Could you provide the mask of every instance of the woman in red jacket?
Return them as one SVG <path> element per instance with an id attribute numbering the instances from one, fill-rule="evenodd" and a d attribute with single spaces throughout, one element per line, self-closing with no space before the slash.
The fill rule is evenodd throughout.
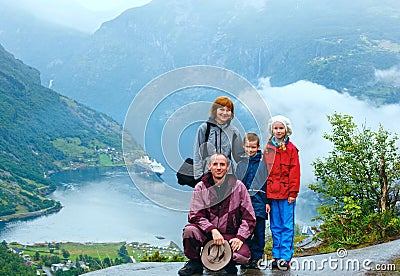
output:
<path id="1" fill-rule="evenodd" d="M 267 198 L 271 200 L 270 223 L 270 228 L 272 233 L 273 245 L 272 252 L 274 259 L 272 263 L 272 268 L 278 268 L 281 270 L 286 270 L 290 268 L 290 262 L 294 252 L 294 238 L 295 224 L 294 217 L 296 201 L 300 185 L 300 165 L 299 161 L 298 150 L 294 144 L 289 141 L 289 137 L 292 133 L 291 123 L 289 119 L 281 115 L 276 115 L 269 120 L 268 127 L 271 137 L 264 151 L 264 158 L 269 174 L 267 181 Z"/>

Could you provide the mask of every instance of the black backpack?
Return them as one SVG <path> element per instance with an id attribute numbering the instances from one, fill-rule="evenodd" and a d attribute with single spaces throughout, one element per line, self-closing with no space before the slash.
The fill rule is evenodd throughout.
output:
<path id="1" fill-rule="evenodd" d="M 197 183 L 201 181 L 202 176 L 196 179 L 194 176 L 193 158 L 186 158 L 176 174 L 178 182 L 181 185 L 187 185 L 194 188 Z M 207 142 L 209 138 L 210 130 L 211 127 L 209 122 L 207 122 L 207 127 L 205 135 L 205 142 Z M 205 147 L 205 151 L 207 149 L 206 145 Z M 203 156 L 205 156 L 204 152 L 203 150 Z"/>

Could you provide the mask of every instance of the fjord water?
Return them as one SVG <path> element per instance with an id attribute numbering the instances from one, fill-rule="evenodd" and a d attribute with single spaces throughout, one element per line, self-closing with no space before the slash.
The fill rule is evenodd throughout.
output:
<path id="1" fill-rule="evenodd" d="M 64 207 L 57 213 L 42 216 L 37 218 L 0 223 L 0 240 L 14 241 L 26 244 L 41 242 L 105 242 L 132 241 L 145 242 L 157 245 L 166 245 L 173 241 L 180 246 L 182 229 L 187 220 L 187 213 L 174 211 L 159 206 L 145 198 L 136 188 L 129 176 L 125 168 L 93 168 L 87 169 L 61 172 L 51 178 L 59 184 L 56 191 L 48 197 L 60 201 Z"/>
<path id="2" fill-rule="evenodd" d="M 9 243 L 13 241 L 25 244 L 44 242 L 117 242 L 123 241 L 130 242 L 145 242 L 155 245 L 168 245 L 171 240 L 182 248 L 181 236 L 183 227 L 187 222 L 187 211 L 180 212 L 161 207 L 143 196 L 135 186 L 125 168 L 92 168 L 80 170 L 65 171 L 52 176 L 53 180 L 58 184 L 58 189 L 48 197 L 60 201 L 63 207 L 59 212 L 35 218 L 6 222 L 0 222 L 0 241 L 5 240 Z M 296 221 L 301 225 L 309 224 L 311 218 L 315 213 L 316 201 L 311 194 L 305 197 L 305 193 L 300 193 L 296 214 Z M 168 183 L 175 183 L 175 173 L 168 168 L 162 178 Z"/>

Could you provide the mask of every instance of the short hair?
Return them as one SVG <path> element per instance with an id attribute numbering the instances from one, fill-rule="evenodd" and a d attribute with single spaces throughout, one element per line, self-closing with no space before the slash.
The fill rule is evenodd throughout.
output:
<path id="1" fill-rule="evenodd" d="M 221 96 L 217 98 L 216 98 L 213 103 L 210 109 L 210 116 L 213 118 L 215 118 L 217 109 L 222 106 L 225 107 L 229 108 L 231 111 L 231 119 L 235 118 L 234 117 L 234 105 L 232 101 L 229 97 L 225 96 Z"/>
<path id="2" fill-rule="evenodd" d="M 246 141 L 246 140 L 250 142 L 256 141 L 258 146 L 260 145 L 260 140 L 257 134 L 252 132 L 247 132 L 249 133 L 246 133 L 244 137 L 243 142 L 244 144 Z"/>
<path id="3" fill-rule="evenodd" d="M 212 160 L 213 156 L 217 156 L 221 155 L 221 156 L 225 157 L 225 158 L 228 166 L 230 163 L 230 159 L 228 158 L 227 157 L 224 153 L 216 152 L 218 153 L 215 153 L 211 155 L 209 160 L 208 165 L 211 165 Z"/>

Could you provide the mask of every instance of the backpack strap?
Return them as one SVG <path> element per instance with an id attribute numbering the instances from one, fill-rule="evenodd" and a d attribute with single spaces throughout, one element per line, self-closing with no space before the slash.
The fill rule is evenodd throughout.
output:
<path id="1" fill-rule="evenodd" d="M 208 150 L 207 143 L 209 138 L 211 127 L 211 123 L 207 121 L 207 123 L 206 121 L 207 126 L 205 134 L 205 140 L 203 144 L 202 145 L 201 152 L 201 156 L 202 160 L 205 160 L 208 155 Z M 204 172 L 205 168 L 207 165 L 205 162 L 203 165 L 203 170 Z"/>
<path id="2" fill-rule="evenodd" d="M 208 151 L 207 144 L 206 144 L 208 141 L 210 133 L 211 127 L 211 123 L 207 122 L 206 121 L 207 126 L 205 134 L 205 140 L 203 144 L 202 145 L 201 153 L 202 159 L 205 159 L 208 155 Z"/>
<path id="3" fill-rule="evenodd" d="M 209 122 L 206 122 L 207 126 L 205 134 L 205 142 L 207 142 L 209 138 L 211 125 Z"/>

